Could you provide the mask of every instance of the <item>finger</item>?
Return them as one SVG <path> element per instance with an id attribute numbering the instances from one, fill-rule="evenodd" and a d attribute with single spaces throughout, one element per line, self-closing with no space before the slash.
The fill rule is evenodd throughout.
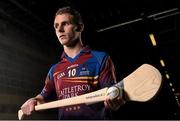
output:
<path id="1" fill-rule="evenodd" d="M 108 108 L 108 105 L 106 99 L 104 102 L 105 108 Z"/>
<path id="2" fill-rule="evenodd" d="M 116 101 L 115 99 L 115 103 L 121 105 L 125 104 L 126 101 L 122 98 L 120 97 L 118 97 Z"/>
<path id="3" fill-rule="evenodd" d="M 107 99 L 106 101 L 107 105 L 107 107 L 111 109 L 114 108 L 114 105 L 111 99 Z"/>
<path id="4" fill-rule="evenodd" d="M 109 100 L 111 99 L 107 98 L 104 102 L 106 108 L 109 108 Z"/>
<path id="5" fill-rule="evenodd" d="M 35 107 L 34 109 L 34 105 L 30 105 L 29 108 L 30 114 L 34 111 Z"/>
<path id="6" fill-rule="evenodd" d="M 21 109 L 25 115 L 28 115 L 29 114 L 28 110 L 28 106 L 24 107 L 21 108 Z"/>

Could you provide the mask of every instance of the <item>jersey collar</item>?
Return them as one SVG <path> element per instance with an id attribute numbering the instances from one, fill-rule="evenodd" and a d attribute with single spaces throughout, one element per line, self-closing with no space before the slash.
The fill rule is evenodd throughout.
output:
<path id="1" fill-rule="evenodd" d="M 92 50 L 91 49 L 89 46 L 85 46 L 80 52 L 77 56 L 82 54 L 83 53 L 88 53 Z M 63 51 L 62 56 L 61 54 L 61 59 L 63 59 L 68 58 L 67 54 Z M 75 58 L 76 58 L 76 57 L 75 56 Z"/>

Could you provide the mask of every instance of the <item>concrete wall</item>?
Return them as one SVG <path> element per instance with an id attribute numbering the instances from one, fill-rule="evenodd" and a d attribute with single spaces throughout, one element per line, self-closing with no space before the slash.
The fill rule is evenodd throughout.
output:
<path id="1" fill-rule="evenodd" d="M 40 40 L 42 39 L 37 38 L 31 34 L 26 32 L 21 29 L 16 25 L 1 18 L 0 19 L 0 119 L 17 119 L 17 112 L 22 104 L 30 97 L 34 96 L 40 92 L 44 83 L 45 78 L 50 66 L 53 64 L 55 57 L 53 50 L 53 46 L 46 41 Z M 44 119 L 50 119 L 53 117 L 53 113 L 48 115 L 44 114 L 50 112 L 41 112 L 43 113 L 33 115 L 30 119 Z"/>

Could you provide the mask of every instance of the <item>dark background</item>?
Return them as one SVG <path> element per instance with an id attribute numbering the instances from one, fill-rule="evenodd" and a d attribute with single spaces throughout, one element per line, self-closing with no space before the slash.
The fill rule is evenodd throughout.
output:
<path id="1" fill-rule="evenodd" d="M 148 63 L 153 65 L 160 70 L 163 77 L 163 83 L 162 88 L 158 94 L 153 100 L 144 103 L 134 102 L 129 102 L 115 113 L 115 119 L 180 119 L 180 106 L 179 102 L 180 96 L 180 82 L 179 78 L 180 66 L 180 48 L 179 44 L 180 34 L 180 15 L 179 0 L 173 0 L 109 0 L 53 0 L 49 1 L 39 0 L 0 0 L 0 7 L 0 76 L 0 119 L 17 119 L 17 111 L 25 100 L 39 93 L 43 85 L 45 77 L 51 65 L 58 61 L 62 51 L 62 48 L 57 39 L 54 32 L 53 25 L 54 15 L 58 8 L 69 5 L 77 9 L 82 15 L 85 25 L 85 30 L 82 37 L 83 41 L 89 44 L 93 49 L 105 51 L 110 55 L 114 62 L 117 74 L 117 80 L 120 81 L 143 63 Z M 50 110 L 34 114 L 31 118 L 34 119 L 54 119 L 54 111 Z M 150 33 L 154 34 L 158 46 L 152 46 L 149 36 Z M 165 65 L 164 67 L 160 64 L 160 58 L 164 61 Z M 167 73 L 170 78 L 165 77 Z"/>

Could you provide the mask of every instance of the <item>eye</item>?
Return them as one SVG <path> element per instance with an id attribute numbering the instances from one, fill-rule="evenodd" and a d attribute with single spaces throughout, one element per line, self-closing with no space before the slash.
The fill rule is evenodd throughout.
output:
<path id="1" fill-rule="evenodd" d="M 57 29 L 59 25 L 58 23 L 55 23 L 54 26 L 55 29 Z"/>
<path id="2" fill-rule="evenodd" d="M 63 23 L 62 21 L 62 26 L 69 25 L 70 23 L 66 21 L 64 21 Z"/>

